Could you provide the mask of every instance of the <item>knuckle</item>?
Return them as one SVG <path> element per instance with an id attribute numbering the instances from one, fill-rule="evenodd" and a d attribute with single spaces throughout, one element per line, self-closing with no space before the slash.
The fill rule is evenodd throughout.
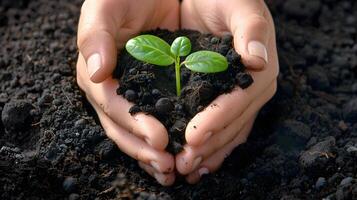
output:
<path id="1" fill-rule="evenodd" d="M 89 43 L 90 35 L 93 34 L 91 30 L 92 30 L 92 25 L 89 23 L 85 23 L 84 21 L 81 25 L 80 29 L 78 30 L 77 47 L 80 49 L 82 49 L 86 47 Z"/>
<path id="2" fill-rule="evenodd" d="M 256 28 L 267 30 L 269 25 L 269 24 L 266 18 L 260 15 L 256 14 L 252 14 L 248 17 L 251 24 L 253 26 L 258 27 Z"/>
<path id="3" fill-rule="evenodd" d="M 87 38 L 83 32 L 84 31 L 80 31 L 78 32 L 77 45 L 78 49 L 82 49 L 83 47 L 84 42 L 88 39 L 85 38 Z"/>
<path id="4" fill-rule="evenodd" d="M 90 22 L 83 22 L 79 31 L 78 30 L 77 46 L 80 51 L 81 51 L 82 55 L 86 49 L 90 49 L 91 47 L 95 47 L 97 44 L 98 38 L 102 39 L 104 38 L 108 39 L 108 38 L 114 42 L 117 42 L 114 31 L 115 33 L 114 27 L 109 27 L 105 24 L 98 24 Z"/>

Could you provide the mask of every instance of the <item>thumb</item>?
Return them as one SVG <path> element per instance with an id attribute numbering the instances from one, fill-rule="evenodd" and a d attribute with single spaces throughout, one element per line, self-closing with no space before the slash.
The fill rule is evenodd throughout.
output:
<path id="1" fill-rule="evenodd" d="M 82 7 L 78 30 L 77 44 L 80 52 L 83 56 L 85 60 L 87 68 L 87 71 L 91 81 L 97 83 L 101 82 L 110 77 L 116 65 L 117 55 L 116 38 L 117 24 L 107 11 L 105 10 L 107 6 L 103 5 L 102 1 L 85 1 Z M 109 1 L 103 1 L 104 3 Z"/>
<path id="2" fill-rule="evenodd" d="M 240 6 L 239 10 L 243 9 L 243 12 L 232 12 L 231 19 L 230 28 L 234 37 L 234 45 L 235 49 L 238 53 L 242 55 L 242 62 L 249 68 L 255 70 L 259 70 L 263 69 L 268 62 L 268 51 L 267 45 L 269 37 L 270 32 L 270 28 L 268 20 L 263 16 L 265 4 L 261 1 L 248 1 L 244 7 Z"/>

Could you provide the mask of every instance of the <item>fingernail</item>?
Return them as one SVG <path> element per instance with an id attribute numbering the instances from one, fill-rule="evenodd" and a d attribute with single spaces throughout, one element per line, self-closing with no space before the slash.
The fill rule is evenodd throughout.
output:
<path id="1" fill-rule="evenodd" d="M 212 135 L 212 132 L 209 132 L 205 134 L 203 138 L 203 142 L 201 143 L 205 143 Z"/>
<path id="2" fill-rule="evenodd" d="M 198 172 L 200 176 L 201 177 L 206 174 L 209 174 L 209 170 L 206 168 L 200 168 L 198 171 Z"/>
<path id="3" fill-rule="evenodd" d="M 160 167 L 158 163 L 154 161 L 150 161 L 151 166 L 156 170 L 156 171 L 161 172 L 161 171 Z"/>
<path id="4" fill-rule="evenodd" d="M 100 67 L 101 69 L 101 58 L 100 54 L 96 53 L 94 54 L 93 54 L 88 58 L 87 63 L 87 70 L 90 77 L 92 77 L 99 69 Z"/>
<path id="5" fill-rule="evenodd" d="M 201 162 L 202 161 L 202 157 L 199 157 L 195 159 L 193 163 L 192 168 L 193 170 L 196 169 Z"/>
<path id="6" fill-rule="evenodd" d="M 249 55 L 256 56 L 262 58 L 267 64 L 268 60 L 267 50 L 265 46 L 265 45 L 258 41 L 250 41 L 248 44 L 248 51 Z"/>
<path id="7" fill-rule="evenodd" d="M 166 181 L 167 180 L 165 175 L 160 173 L 154 173 L 154 176 L 157 181 L 161 184 L 164 185 Z"/>

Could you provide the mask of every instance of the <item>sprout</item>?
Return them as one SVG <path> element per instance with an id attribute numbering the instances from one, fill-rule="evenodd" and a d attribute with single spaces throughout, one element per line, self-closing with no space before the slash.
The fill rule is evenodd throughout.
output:
<path id="1" fill-rule="evenodd" d="M 182 65 L 184 65 L 193 72 L 210 73 L 215 73 L 225 71 L 228 67 L 228 63 L 226 58 L 220 54 L 215 52 L 209 51 L 198 51 L 190 54 L 191 50 L 191 43 L 188 38 L 183 36 L 176 38 L 173 42 L 171 46 L 166 42 L 160 38 L 156 36 L 150 35 L 141 35 L 129 40 L 126 44 L 126 49 L 132 56 L 141 61 L 160 66 L 169 66 L 175 63 L 176 88 L 177 96 L 180 96 L 181 92 L 181 84 L 180 77 L 181 79 L 180 70 Z M 185 60 L 181 63 L 179 58 L 184 56 L 187 56 Z"/>

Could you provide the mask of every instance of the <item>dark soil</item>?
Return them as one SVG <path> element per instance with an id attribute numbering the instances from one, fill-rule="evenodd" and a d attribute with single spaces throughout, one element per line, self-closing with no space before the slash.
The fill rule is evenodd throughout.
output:
<path id="1" fill-rule="evenodd" d="M 195 73 L 184 67 L 181 70 L 181 82 L 182 88 L 180 97 L 176 96 L 175 75 L 175 70 L 174 66 L 164 67 L 159 67 L 138 61 L 124 50 L 120 54 L 118 61 L 118 65 L 114 74 L 115 78 L 119 79 L 120 86 L 116 92 L 135 104 L 128 112 L 135 114 L 139 112 L 143 112 L 153 115 L 163 123 L 169 133 L 169 144 L 167 148 L 169 152 L 176 154 L 182 151 L 182 146 L 185 142 L 184 134 L 187 123 L 198 113 L 214 100 L 218 95 L 229 92 L 237 85 L 244 89 L 254 82 L 249 74 L 244 72 L 245 68 L 240 61 L 240 57 L 234 50 L 232 42 L 233 38 L 230 34 L 219 38 L 212 35 L 205 35 L 195 31 L 184 30 L 175 32 L 171 32 L 163 30 L 158 30 L 147 33 L 158 36 L 170 44 L 179 36 L 186 36 L 191 40 L 192 46 L 192 52 L 203 50 L 207 50 L 214 51 L 226 56 L 229 66 L 225 72 L 211 74 Z"/>
<path id="2" fill-rule="evenodd" d="M 218 172 L 206 176 L 194 187 L 179 180 L 173 187 L 162 187 L 138 167 L 135 161 L 123 154 L 105 135 L 95 116 L 76 84 L 74 68 L 77 56 L 75 36 L 81 1 L 77 0 L 50 1 L 2 0 L 0 6 L 0 110 L 2 118 L 0 122 L 0 199 L 137 199 L 324 199 L 357 199 L 357 44 L 357 2 L 349 0 L 275 0 L 268 4 L 275 18 L 280 64 L 277 94 L 262 110 L 255 124 L 254 129 L 246 144 L 239 146 L 226 160 Z"/>

